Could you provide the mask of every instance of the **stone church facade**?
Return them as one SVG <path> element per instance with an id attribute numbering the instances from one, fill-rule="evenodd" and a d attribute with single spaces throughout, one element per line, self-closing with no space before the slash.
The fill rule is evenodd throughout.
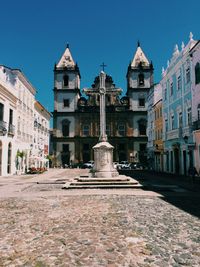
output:
<path id="1" fill-rule="evenodd" d="M 74 61 L 68 45 L 59 62 L 55 65 L 54 72 L 54 100 L 53 123 L 53 133 L 52 140 L 53 144 L 54 164 L 58 166 L 64 166 L 66 164 L 86 162 L 93 159 L 93 151 L 92 147 L 98 142 L 100 121 L 99 116 L 99 96 L 98 92 L 99 84 L 99 75 L 95 78 L 91 88 L 81 90 L 80 85 L 80 81 L 81 77 L 78 65 Z M 127 79 L 127 90 L 126 95 L 122 95 L 122 89 L 116 87 L 111 76 L 106 75 L 106 133 L 108 137 L 108 142 L 114 146 L 113 157 L 114 161 L 121 161 L 126 160 L 130 162 L 140 162 L 145 164 L 147 160 L 146 152 L 147 138 L 146 132 L 147 122 L 147 99 L 148 93 L 153 84 L 153 66 L 146 57 L 139 43 L 134 56 L 128 67 L 126 79 Z"/>

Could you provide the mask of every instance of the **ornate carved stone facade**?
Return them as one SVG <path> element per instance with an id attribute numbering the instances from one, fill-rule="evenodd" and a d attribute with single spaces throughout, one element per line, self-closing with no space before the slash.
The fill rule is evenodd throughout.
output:
<path id="1" fill-rule="evenodd" d="M 80 90 L 80 72 L 72 57 L 69 47 L 67 47 L 58 64 L 55 65 L 54 74 L 54 87 L 53 136 L 52 140 L 55 159 L 55 165 L 59 166 L 72 163 L 86 162 L 94 158 L 92 147 L 98 142 L 100 129 L 99 108 L 99 103 L 100 97 L 98 92 L 99 88 L 99 76 L 96 77 L 91 87 L 92 88 Z M 108 137 L 108 142 L 114 147 L 113 158 L 114 161 L 122 161 L 122 160 L 146 162 L 146 148 L 147 138 L 146 133 L 147 111 L 147 95 L 150 88 L 153 84 L 153 66 L 147 59 L 139 45 L 132 61 L 128 68 L 127 77 L 128 86 L 126 95 L 122 95 L 122 89 L 116 87 L 111 76 L 106 75 L 106 133 Z"/>

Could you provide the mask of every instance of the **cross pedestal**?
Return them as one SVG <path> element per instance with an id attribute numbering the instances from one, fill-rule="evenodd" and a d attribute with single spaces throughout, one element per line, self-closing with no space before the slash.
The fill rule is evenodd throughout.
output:
<path id="1" fill-rule="evenodd" d="M 94 153 L 94 159 L 93 176 L 95 177 L 104 178 L 115 177 L 119 175 L 117 171 L 113 166 L 113 146 L 107 142 L 106 127 L 106 123 L 105 102 L 105 98 L 106 90 L 105 83 L 106 75 L 102 70 L 99 77 L 100 79 L 100 84 L 99 88 L 100 98 L 100 132 L 99 143 L 98 143 L 93 147 Z"/>
<path id="2" fill-rule="evenodd" d="M 119 176 L 119 174 L 115 168 L 113 166 L 113 146 L 107 142 L 99 142 L 93 147 L 94 153 L 94 160 L 93 175 L 94 177 L 105 178 L 114 177 Z"/>

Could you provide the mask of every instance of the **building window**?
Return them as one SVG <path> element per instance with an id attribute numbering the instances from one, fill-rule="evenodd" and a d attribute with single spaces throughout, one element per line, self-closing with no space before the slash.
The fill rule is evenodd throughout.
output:
<path id="1" fill-rule="evenodd" d="M 8 154 L 7 169 L 7 173 L 10 174 L 11 172 L 11 163 L 12 163 L 11 159 L 12 151 L 12 146 L 10 142 L 8 145 Z"/>
<path id="2" fill-rule="evenodd" d="M 179 120 L 178 119 L 179 124 L 179 128 L 182 128 L 183 124 L 182 126 L 183 123 L 182 118 L 182 112 L 180 112 L 178 116 Z"/>
<path id="3" fill-rule="evenodd" d="M 190 81 L 190 70 L 189 66 L 186 70 L 186 83 L 189 83 Z"/>
<path id="4" fill-rule="evenodd" d="M 177 87 L 178 90 L 182 89 L 181 88 L 181 76 L 178 76 Z"/>
<path id="5" fill-rule="evenodd" d="M 174 119 L 174 115 L 172 115 L 171 118 L 171 130 L 174 130 L 175 128 L 174 122 L 175 123 Z"/>
<path id="6" fill-rule="evenodd" d="M 165 132 L 168 132 L 168 121 L 169 120 L 165 119 Z"/>
<path id="7" fill-rule="evenodd" d="M 192 107 L 188 108 L 187 113 L 187 119 L 188 125 L 191 125 L 192 123 L 192 117 L 191 108 Z"/>
<path id="8" fill-rule="evenodd" d="M 170 94 L 172 97 L 173 93 L 173 82 L 171 82 L 170 87 Z"/>
<path id="9" fill-rule="evenodd" d="M 164 91 L 164 99 L 167 100 L 167 88 L 165 88 Z"/>
<path id="10" fill-rule="evenodd" d="M 66 120 L 63 120 L 62 123 L 62 132 L 63 136 L 69 136 L 70 125 L 70 121 Z"/>
<path id="11" fill-rule="evenodd" d="M 144 74 L 140 73 L 138 76 L 138 80 L 139 86 L 143 86 L 144 84 Z"/>
<path id="12" fill-rule="evenodd" d="M 146 135 L 146 120 L 142 119 L 138 122 L 139 135 Z"/>
<path id="13" fill-rule="evenodd" d="M 69 99 L 63 99 L 63 106 L 65 107 L 69 107 Z"/>
<path id="14" fill-rule="evenodd" d="M 64 75 L 63 78 L 63 83 L 64 87 L 67 87 L 69 84 L 69 79 L 68 75 Z"/>
<path id="15" fill-rule="evenodd" d="M 123 124 L 119 124 L 118 127 L 118 134 L 121 136 L 125 136 L 125 125 Z"/>
<path id="16" fill-rule="evenodd" d="M 13 124 L 13 110 L 11 108 L 9 111 L 9 124 L 13 125 L 11 124 Z"/>
<path id="17" fill-rule="evenodd" d="M 200 82 L 200 63 L 198 62 L 195 67 L 195 84 L 199 84 Z"/>
<path id="18" fill-rule="evenodd" d="M 84 126 L 83 124 L 82 131 L 83 136 L 89 136 L 89 132 L 90 128 L 88 124 L 85 124 Z"/>
<path id="19" fill-rule="evenodd" d="M 4 111 L 4 106 L 1 102 L 0 104 L 0 121 L 3 121 Z"/>
<path id="20" fill-rule="evenodd" d="M 143 98 L 139 98 L 139 107 L 145 107 L 145 99 Z"/>

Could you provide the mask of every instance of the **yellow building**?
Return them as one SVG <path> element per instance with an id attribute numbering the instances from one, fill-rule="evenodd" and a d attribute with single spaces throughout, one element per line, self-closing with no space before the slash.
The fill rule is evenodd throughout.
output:
<path id="1" fill-rule="evenodd" d="M 158 171 L 163 171 L 163 131 L 163 126 L 162 107 L 162 100 L 161 98 L 157 101 L 155 101 L 154 106 L 154 129 L 155 133 L 154 148 L 155 170 Z"/>

